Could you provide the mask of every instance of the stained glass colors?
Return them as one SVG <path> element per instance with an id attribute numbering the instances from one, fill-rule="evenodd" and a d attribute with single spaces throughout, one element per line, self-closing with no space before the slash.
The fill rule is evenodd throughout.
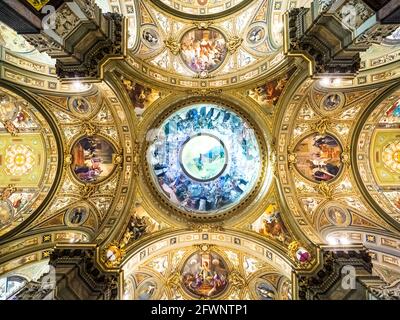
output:
<path id="1" fill-rule="evenodd" d="M 169 116 L 158 129 L 148 149 L 148 161 L 152 170 L 153 179 L 158 188 L 159 192 L 178 208 L 187 212 L 202 214 L 209 214 L 218 213 L 239 203 L 252 189 L 258 177 L 261 164 L 259 146 L 253 130 L 239 115 L 227 108 L 211 103 L 204 103 L 193 105 L 182 109 Z"/>

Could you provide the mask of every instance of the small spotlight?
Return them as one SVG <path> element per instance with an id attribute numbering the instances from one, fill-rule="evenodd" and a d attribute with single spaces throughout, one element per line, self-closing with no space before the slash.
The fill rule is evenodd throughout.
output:
<path id="1" fill-rule="evenodd" d="M 280 33 L 283 29 L 283 23 L 279 22 L 280 23 L 276 23 L 274 27 L 274 31 L 277 33 Z"/>
<path id="2" fill-rule="evenodd" d="M 321 84 L 325 86 L 329 86 L 331 83 L 331 79 L 327 77 L 325 77 L 321 79 Z"/>
<path id="3" fill-rule="evenodd" d="M 349 242 L 348 238 L 344 237 L 341 237 L 339 240 L 341 244 L 345 245 L 350 244 L 350 240 Z"/>
<path id="4" fill-rule="evenodd" d="M 79 81 L 74 81 L 72 87 L 73 85 L 74 90 L 78 91 L 82 91 L 84 90 L 86 86 L 83 83 Z"/>
<path id="5" fill-rule="evenodd" d="M 343 81 L 339 78 L 337 78 L 333 80 L 333 84 L 336 86 L 340 86 L 342 82 Z"/>

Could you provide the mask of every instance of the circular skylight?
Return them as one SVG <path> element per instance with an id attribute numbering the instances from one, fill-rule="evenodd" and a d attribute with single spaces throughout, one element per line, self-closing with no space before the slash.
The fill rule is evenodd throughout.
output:
<path id="1" fill-rule="evenodd" d="M 215 213 L 231 207 L 240 202 L 252 189 L 258 177 L 261 163 L 259 146 L 253 130 L 244 119 L 230 109 L 211 103 L 200 103 L 182 109 L 169 116 L 157 130 L 148 150 L 148 160 L 151 168 L 153 179 L 160 193 L 165 197 L 175 206 L 188 212 L 193 212 L 202 214 Z"/>
<path id="2" fill-rule="evenodd" d="M 182 150 L 180 159 L 182 168 L 187 175 L 193 179 L 199 181 L 204 181 L 202 182 L 213 180 L 223 173 L 227 165 L 228 155 L 223 143 L 221 140 L 208 134 L 199 134 L 190 138 L 186 141 L 181 149 Z"/>

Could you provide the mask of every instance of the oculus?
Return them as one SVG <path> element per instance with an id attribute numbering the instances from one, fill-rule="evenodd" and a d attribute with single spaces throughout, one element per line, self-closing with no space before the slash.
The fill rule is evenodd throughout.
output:
<path id="1" fill-rule="evenodd" d="M 227 49 L 225 37 L 216 29 L 209 28 L 207 29 L 194 29 L 187 32 L 183 37 L 181 41 L 181 56 L 184 62 L 189 69 L 197 73 L 211 72 L 217 69 L 222 64 L 226 57 L 227 53 Z"/>
<path id="2" fill-rule="evenodd" d="M 337 139 L 329 134 L 321 135 L 316 133 L 305 138 L 297 144 L 294 151 L 297 156 L 296 169 L 306 178 L 315 182 L 328 181 L 332 180 L 338 176 L 340 172 L 342 164 L 341 161 L 342 148 Z"/>
<path id="3" fill-rule="evenodd" d="M 153 142 L 149 145 L 147 157 L 152 171 L 153 179 L 159 190 L 175 206 L 188 212 L 207 214 L 226 209 L 236 204 L 246 196 L 252 189 L 258 177 L 261 164 L 259 146 L 254 132 L 244 120 L 231 110 L 212 103 L 196 104 L 179 110 L 167 118 L 156 132 Z"/>
<path id="4" fill-rule="evenodd" d="M 213 298 L 223 293 L 228 288 L 228 269 L 226 263 L 218 253 L 212 252 L 196 252 L 188 258 L 183 267 L 182 274 L 182 287 L 191 295 L 197 298 L 204 297 Z"/>
<path id="5" fill-rule="evenodd" d="M 227 165 L 228 153 L 222 141 L 216 137 L 206 134 L 200 134 L 197 135 L 188 139 L 181 148 L 181 153 L 180 160 L 182 168 L 187 175 L 194 180 L 201 181 L 212 181 L 223 173 Z"/>
<path id="6" fill-rule="evenodd" d="M 72 149 L 72 154 L 73 158 L 72 169 L 76 176 L 81 182 L 88 183 L 93 183 L 102 181 L 108 178 L 114 169 L 113 159 L 116 153 L 114 148 L 110 142 L 99 136 L 92 137 L 85 137 L 78 140 L 74 145 Z"/>

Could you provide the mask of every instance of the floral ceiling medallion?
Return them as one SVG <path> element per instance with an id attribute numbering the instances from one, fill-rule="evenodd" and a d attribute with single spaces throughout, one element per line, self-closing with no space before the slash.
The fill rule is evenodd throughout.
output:
<path id="1" fill-rule="evenodd" d="M 35 163 L 35 158 L 32 150 L 28 146 L 22 145 L 10 145 L 6 151 L 5 159 L 7 170 L 12 176 L 20 176 L 28 174 L 32 170 Z"/>

